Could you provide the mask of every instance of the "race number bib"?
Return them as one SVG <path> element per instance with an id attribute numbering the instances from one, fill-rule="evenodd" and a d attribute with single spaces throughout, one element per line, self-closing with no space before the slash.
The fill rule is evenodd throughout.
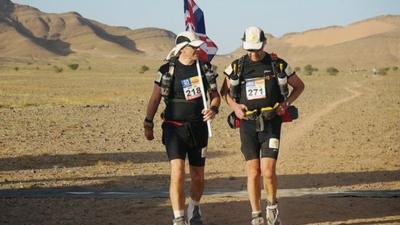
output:
<path id="1" fill-rule="evenodd" d="M 262 99 L 266 97 L 265 79 L 263 78 L 255 78 L 251 79 L 246 79 L 246 91 L 247 99 L 249 100 L 258 99 Z"/>
<path id="2" fill-rule="evenodd" d="M 186 79 L 181 81 L 181 82 L 183 89 L 183 90 L 185 97 L 186 100 L 192 100 L 201 97 L 201 90 L 200 81 L 198 77 L 197 76 Z"/>

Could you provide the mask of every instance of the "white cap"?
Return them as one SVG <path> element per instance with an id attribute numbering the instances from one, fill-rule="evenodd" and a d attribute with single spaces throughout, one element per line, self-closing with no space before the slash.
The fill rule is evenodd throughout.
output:
<path id="1" fill-rule="evenodd" d="M 204 41 L 203 41 L 199 39 L 198 38 L 194 32 L 187 31 L 181 32 L 183 33 L 178 34 L 175 40 L 175 46 L 170 52 L 167 57 L 167 60 L 172 57 L 177 55 L 181 49 L 185 47 L 187 45 L 193 46 L 193 47 L 197 48 L 204 44 Z"/>
<path id="2" fill-rule="evenodd" d="M 263 31 L 259 28 L 254 26 L 249 26 L 245 31 L 243 38 L 242 37 L 243 43 L 243 48 L 246 50 L 260 50 L 263 46 L 263 44 L 266 39 Z"/>

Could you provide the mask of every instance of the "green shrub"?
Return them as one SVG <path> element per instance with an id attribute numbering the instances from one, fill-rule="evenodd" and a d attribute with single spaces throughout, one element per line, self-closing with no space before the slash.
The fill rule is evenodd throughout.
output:
<path id="1" fill-rule="evenodd" d="M 68 67 L 72 70 L 77 70 L 79 68 L 79 64 L 69 64 Z"/>
<path id="2" fill-rule="evenodd" d="M 386 69 L 388 68 L 379 68 L 377 72 L 377 74 L 382 75 L 386 75 L 387 74 L 387 70 Z"/>
<path id="3" fill-rule="evenodd" d="M 398 71 L 399 67 L 395 66 L 393 66 L 392 69 L 392 71 Z"/>
<path id="4" fill-rule="evenodd" d="M 314 69 L 311 64 L 306 64 L 308 65 L 304 66 L 304 74 L 307 75 L 312 75 L 312 74 L 314 70 Z"/>
<path id="5" fill-rule="evenodd" d="M 145 65 L 142 65 L 139 70 L 139 73 L 143 73 L 149 70 L 149 67 Z"/>
<path id="6" fill-rule="evenodd" d="M 334 67 L 328 67 L 327 70 L 326 70 L 329 75 L 335 75 L 340 72 L 339 71 L 339 70 Z"/>

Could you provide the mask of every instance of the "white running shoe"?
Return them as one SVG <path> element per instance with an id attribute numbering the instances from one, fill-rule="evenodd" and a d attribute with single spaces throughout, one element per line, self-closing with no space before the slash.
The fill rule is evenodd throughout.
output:
<path id="1" fill-rule="evenodd" d="M 187 212 L 188 218 L 188 225 L 203 225 L 203 221 L 202 220 L 200 207 L 199 205 L 195 205 L 191 203 L 189 203 Z"/>
<path id="2" fill-rule="evenodd" d="M 182 216 L 183 217 L 179 217 L 173 220 L 173 225 L 187 225 L 184 217 Z"/>
<path id="3" fill-rule="evenodd" d="M 261 214 L 260 215 L 253 217 L 251 221 L 251 225 L 264 225 L 264 219 Z"/>
<path id="4" fill-rule="evenodd" d="M 266 213 L 267 225 L 281 225 L 280 214 L 279 215 L 278 205 L 276 204 L 272 205 L 267 205 L 266 209 Z"/>

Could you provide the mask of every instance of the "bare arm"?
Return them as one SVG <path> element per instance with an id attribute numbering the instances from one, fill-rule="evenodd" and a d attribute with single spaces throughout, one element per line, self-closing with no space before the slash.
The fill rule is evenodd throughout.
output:
<path id="1" fill-rule="evenodd" d="M 211 111 L 212 107 L 216 107 L 218 109 L 220 105 L 221 99 L 220 101 L 220 96 L 218 92 L 219 91 L 212 91 L 209 93 L 210 101 L 210 109 L 203 111 L 203 117 L 204 121 L 210 120 L 214 119 L 217 112 L 212 110 Z"/>
<path id="2" fill-rule="evenodd" d="M 146 112 L 146 120 L 150 120 L 151 121 L 153 120 L 156 113 L 161 100 L 160 88 L 158 85 L 154 84 L 152 94 L 149 100 Z M 147 140 L 152 140 L 154 139 L 153 128 L 154 124 L 152 122 L 150 123 L 145 121 L 144 124 L 144 133 Z"/>
<path id="3" fill-rule="evenodd" d="M 303 91 L 305 87 L 305 86 L 302 80 L 295 74 L 288 78 L 288 83 L 293 89 L 290 95 L 287 99 L 286 102 L 288 102 L 290 104 L 294 102 L 301 94 Z"/>
<path id="4" fill-rule="evenodd" d="M 277 114 L 281 116 L 285 113 L 289 105 L 293 103 L 301 94 L 303 91 L 305 87 L 305 86 L 301 79 L 295 74 L 288 78 L 288 83 L 293 89 L 292 91 L 286 100 L 280 104 L 277 110 Z"/>

